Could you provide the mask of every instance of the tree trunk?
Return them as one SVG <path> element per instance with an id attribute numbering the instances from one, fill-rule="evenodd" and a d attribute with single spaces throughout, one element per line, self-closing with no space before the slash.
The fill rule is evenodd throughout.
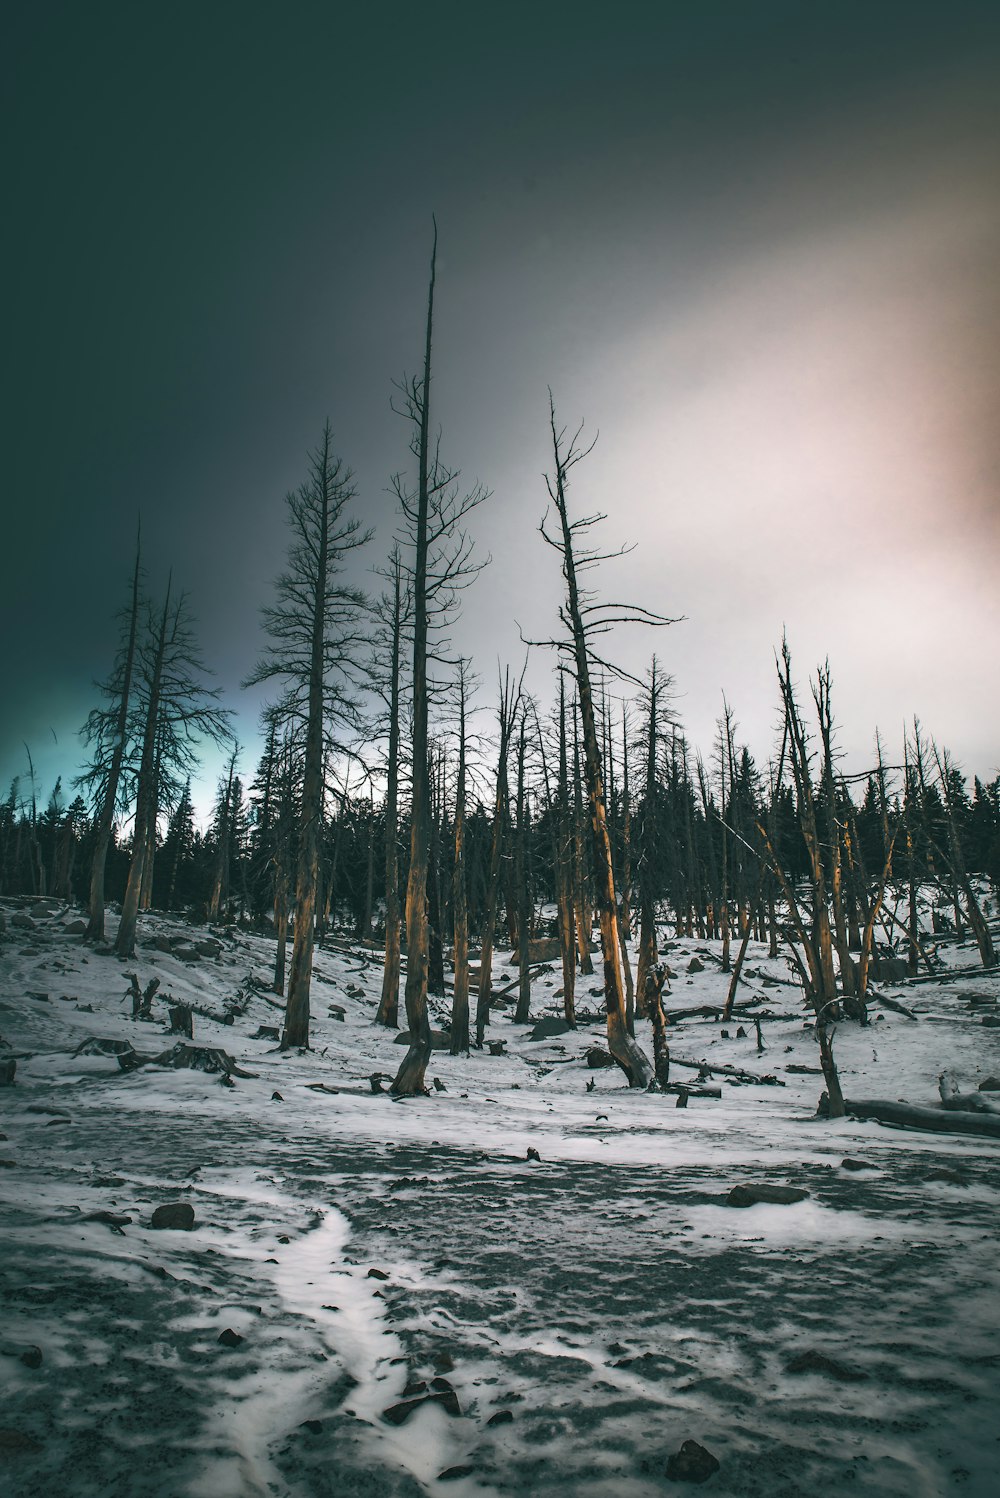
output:
<path id="1" fill-rule="evenodd" d="M 149 681 L 149 693 L 138 782 L 133 847 L 121 917 L 114 950 L 119 957 L 134 957 L 137 920 L 145 861 L 151 802 L 155 820 L 155 752 L 159 721 L 161 680 L 166 649 L 170 586 L 169 582 L 159 629 Z"/>
<path id="2" fill-rule="evenodd" d="M 437 233 L 435 224 L 428 295 L 423 377 L 419 414 L 418 461 L 418 495 L 414 564 L 413 705 L 411 845 L 405 912 L 407 940 L 407 968 L 405 988 L 405 1007 L 409 1030 L 409 1046 L 390 1088 L 395 1095 L 416 1095 L 426 1093 L 425 1075 L 432 1048 L 427 1005 L 429 942 L 427 887 L 430 846 L 430 790 L 428 768 L 427 634 L 428 627 L 427 588 L 429 487 L 429 432 L 432 335 Z"/>
<path id="3" fill-rule="evenodd" d="M 454 920 L 454 980 L 450 1050 L 452 1055 L 468 1054 L 470 1046 L 469 1007 L 469 949 L 468 904 L 465 862 L 466 739 L 466 697 L 464 669 L 463 665 L 460 669 L 459 688 L 460 694 L 459 757 L 454 830 L 454 857 L 452 887 L 452 901 Z"/>
<path id="4" fill-rule="evenodd" d="M 84 941 L 103 940 L 105 932 L 105 876 L 107 855 L 111 840 L 115 810 L 127 738 L 128 714 L 137 640 L 139 603 L 140 548 L 137 537 L 128 637 L 116 725 L 115 739 L 108 779 L 96 825 L 96 833 L 90 879 L 89 916 Z"/>

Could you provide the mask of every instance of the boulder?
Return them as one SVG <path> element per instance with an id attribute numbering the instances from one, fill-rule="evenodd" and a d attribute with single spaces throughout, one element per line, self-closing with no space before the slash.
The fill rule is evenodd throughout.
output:
<path id="1" fill-rule="evenodd" d="M 704 964 L 697 956 L 693 956 L 688 963 L 687 970 L 688 974 L 695 974 L 705 972 Z M 696 1444 L 689 1442 L 684 1445 L 689 1445 Z"/>
<path id="2" fill-rule="evenodd" d="M 158 1206 L 152 1214 L 151 1225 L 155 1230 L 165 1229 L 189 1231 L 194 1227 L 195 1215 L 193 1206 L 187 1202 L 175 1202 Z"/>
<path id="3" fill-rule="evenodd" d="M 533 1027 L 528 1037 L 532 1041 L 537 1041 L 555 1037 L 565 1034 L 573 1028 L 564 1018 L 557 1016 L 543 1016 Z"/>
<path id="4" fill-rule="evenodd" d="M 594 1069 L 606 1068 L 614 1066 L 614 1060 L 608 1051 L 601 1047 L 594 1045 L 589 1048 L 586 1053 L 586 1061 L 589 1068 Z"/>
<path id="5" fill-rule="evenodd" d="M 794 1204 L 809 1197 L 809 1191 L 801 1188 L 763 1183 L 745 1185 L 736 1185 L 730 1191 L 727 1198 L 727 1204 L 732 1207 L 745 1208 L 761 1203 L 772 1204 Z"/>
<path id="6" fill-rule="evenodd" d="M 10 916 L 10 923 L 12 927 L 27 929 L 34 929 L 35 925 L 34 919 L 26 912 L 21 910 L 17 910 Z"/>
<path id="7" fill-rule="evenodd" d="M 698 1442 L 689 1439 L 684 1441 L 678 1452 L 669 1458 L 666 1465 L 666 1476 L 673 1481 L 682 1481 L 700 1483 L 704 1482 L 720 1469 L 720 1461 Z"/>
<path id="8" fill-rule="evenodd" d="M 69 935 L 83 935 L 87 929 L 87 921 L 81 918 L 75 918 L 67 922 L 63 923 L 62 930 Z"/>
<path id="9" fill-rule="evenodd" d="M 993 1077 L 989 1077 L 979 1084 L 978 1091 L 1000 1091 L 1000 1079 Z"/>
<path id="10" fill-rule="evenodd" d="M 223 950 L 221 942 L 214 938 L 206 937 L 198 940 L 194 945 L 197 953 L 203 957 L 210 958 L 215 958 L 219 956 Z"/>
<path id="11" fill-rule="evenodd" d="M 174 939 L 168 935 L 163 933 L 157 933 L 153 939 L 153 945 L 156 950 L 168 953 L 172 952 Z"/>

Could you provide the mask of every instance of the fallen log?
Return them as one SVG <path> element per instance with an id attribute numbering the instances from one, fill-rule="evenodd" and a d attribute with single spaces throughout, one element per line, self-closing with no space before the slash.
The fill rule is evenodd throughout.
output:
<path id="1" fill-rule="evenodd" d="M 920 1017 L 898 1001 L 884 995 L 879 995 L 870 988 L 867 997 L 869 1004 L 876 1008 L 883 1007 L 899 1013 L 912 1020 L 917 1021 Z"/>
<path id="2" fill-rule="evenodd" d="M 670 1064 L 696 1070 L 704 1077 L 715 1075 L 725 1076 L 741 1082 L 762 1085 L 772 1085 L 785 1086 L 785 1082 L 775 1076 L 767 1074 L 763 1075 L 745 1071 L 737 1067 L 719 1063 L 710 1063 L 685 1059 L 672 1055 Z"/>
<path id="3" fill-rule="evenodd" d="M 985 1136 L 1000 1139 L 1000 1116 L 966 1111 L 948 1111 L 932 1107 L 914 1105 L 886 1100 L 845 1101 L 845 1114 L 860 1120 L 871 1120 L 898 1127 L 936 1132 Z"/>

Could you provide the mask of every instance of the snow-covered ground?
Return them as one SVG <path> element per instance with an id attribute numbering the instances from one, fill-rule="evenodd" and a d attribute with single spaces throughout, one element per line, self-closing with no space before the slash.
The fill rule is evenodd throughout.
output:
<path id="1" fill-rule="evenodd" d="M 926 1134 L 814 1117 L 822 1082 L 813 1034 L 784 964 L 751 947 L 741 999 L 761 998 L 764 1054 L 748 1020 L 683 1019 L 669 1031 L 674 1056 L 777 1075 L 783 1086 L 712 1080 L 722 1099 L 633 1094 L 617 1069 L 588 1069 L 584 1052 L 604 1037 L 600 1022 L 538 1042 L 495 1008 L 490 1038 L 507 1040 L 507 1055 L 435 1053 L 429 1071 L 446 1090 L 405 1102 L 370 1090 L 371 1073 L 393 1074 L 403 1051 L 372 1020 L 382 980 L 378 957 L 346 942 L 317 953 L 311 1053 L 286 1054 L 254 1032 L 282 1019 L 267 991 L 273 947 L 241 932 L 219 933 L 220 956 L 182 959 L 163 938 L 207 935 L 161 917 L 144 917 L 134 964 L 84 947 L 66 928 L 75 913 L 33 907 L 34 926 L 12 926 L 10 903 L 0 959 L 0 1032 L 17 1061 L 15 1084 L 0 1088 L 0 1272 L 2 1276 L 0 1490 L 18 1498 L 56 1493 L 137 1498 L 527 1493 L 642 1498 L 688 1487 L 665 1476 L 667 1460 L 688 1438 L 702 1443 L 721 1463 L 704 1490 L 722 1495 L 995 1495 L 1000 1488 L 1000 1264 L 997 1252 L 1000 1140 Z M 890 989 L 919 1019 L 874 1005 L 871 1026 L 841 1025 L 834 1042 L 846 1096 L 932 1103 L 945 1066 L 967 1091 L 1000 1072 L 999 977 L 974 970 L 975 949 L 951 947 L 951 979 Z M 227 1049 L 249 1078 L 145 1067 L 126 1075 L 114 1057 L 73 1053 L 88 1036 L 128 1040 L 145 1056 L 167 1050 L 166 995 L 220 1014 L 254 974 L 261 985 L 232 1025 L 194 1014 L 195 1042 Z M 713 943 L 669 941 L 673 1009 L 723 1003 L 727 984 Z M 809 1196 L 793 1205 L 728 1206 L 735 1183 L 802 1186 Z M 161 980 L 151 1022 L 132 1021 L 127 972 Z M 195 1209 L 193 1230 L 152 1228 L 153 1209 L 182 1200 Z M 534 982 L 533 1014 L 559 1013 L 557 965 Z M 578 1008 L 600 1011 L 600 975 L 579 980 Z"/>

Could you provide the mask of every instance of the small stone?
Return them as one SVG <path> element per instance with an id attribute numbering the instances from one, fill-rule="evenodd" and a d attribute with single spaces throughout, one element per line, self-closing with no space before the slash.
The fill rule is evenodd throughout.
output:
<path id="1" fill-rule="evenodd" d="M 689 1439 L 684 1441 L 678 1452 L 668 1459 L 666 1467 L 666 1476 L 675 1481 L 704 1482 L 720 1469 L 720 1463 L 717 1458 L 698 1442 Z"/>
<path id="2" fill-rule="evenodd" d="M 801 1188 L 762 1183 L 749 1185 L 736 1185 L 730 1191 L 726 1200 L 729 1206 L 740 1208 L 750 1207 L 759 1203 L 776 1204 L 792 1204 L 806 1199 L 809 1195 L 808 1191 Z"/>
<path id="3" fill-rule="evenodd" d="M 151 1226 L 155 1229 L 191 1230 L 194 1226 L 195 1218 L 194 1207 L 188 1202 L 176 1202 L 162 1205 L 154 1210 L 151 1220 Z"/>
<path id="4" fill-rule="evenodd" d="M 841 1167 L 846 1170 L 853 1172 L 879 1169 L 873 1163 L 861 1158 L 846 1157 L 841 1160 Z"/>
<path id="5" fill-rule="evenodd" d="M 368 1270 L 367 1277 L 375 1279 L 379 1281 L 388 1281 L 390 1277 L 388 1273 L 380 1269 L 373 1267 Z"/>
<path id="6" fill-rule="evenodd" d="M 465 1464 L 466 1465 L 456 1465 L 448 1468 L 438 1474 L 438 1481 L 446 1481 L 457 1480 L 474 1474 L 475 1470 L 473 1466 Z"/>
<path id="7" fill-rule="evenodd" d="M 234 1348 L 242 1344 L 244 1340 L 243 1336 L 236 1332 L 231 1328 L 226 1327 L 220 1335 L 218 1339 L 219 1343 L 230 1348 Z"/>
<path id="8" fill-rule="evenodd" d="M 489 1426 L 497 1426 L 514 1422 L 514 1417 L 513 1412 L 508 1409 L 501 1409 L 494 1413 L 485 1423 Z"/>
<path id="9" fill-rule="evenodd" d="M 273 1091 L 271 1099 L 273 1101 L 284 1101 L 283 1097 L 281 1093 L 277 1091 Z"/>

